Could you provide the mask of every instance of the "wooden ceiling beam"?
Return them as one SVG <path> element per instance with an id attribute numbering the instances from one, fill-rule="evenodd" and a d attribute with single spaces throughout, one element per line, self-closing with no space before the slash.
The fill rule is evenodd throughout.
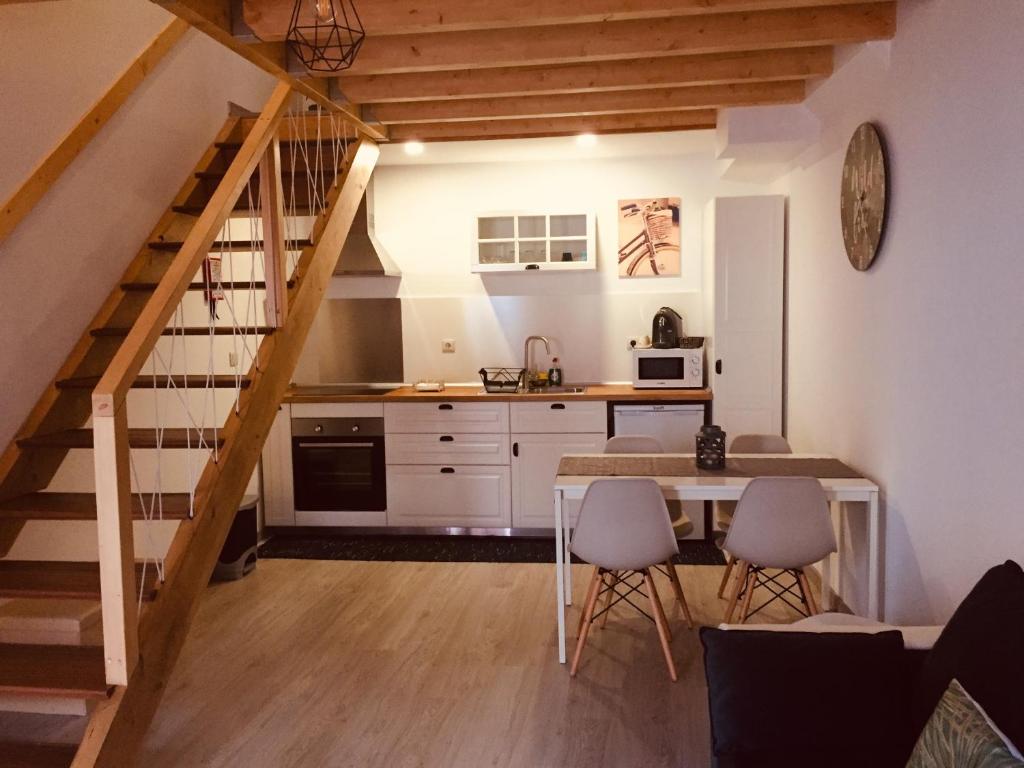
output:
<path id="1" fill-rule="evenodd" d="M 767 83 L 753 83 L 605 92 L 584 94 L 558 94 L 554 95 L 379 104 L 373 108 L 373 116 L 382 123 L 390 125 L 403 123 L 448 122 L 470 120 L 544 117 L 673 111 L 681 109 L 701 109 L 772 104 L 797 103 L 803 101 L 806 93 L 805 81 L 780 81 Z"/>
<path id="2" fill-rule="evenodd" d="M 685 130 L 713 129 L 716 124 L 716 112 L 712 110 L 680 110 L 682 111 L 638 114 L 608 115 L 530 119 L 466 121 L 462 122 L 405 124 L 393 126 L 388 133 L 392 141 L 417 140 L 422 141 L 484 140 L 564 136 L 585 133 L 603 134 Z"/>
<path id="3" fill-rule="evenodd" d="M 475 30 L 493 28 L 660 18 L 679 16 L 855 4 L 864 0 L 629 0 L 573 0 L 558 3 L 547 0 L 520 0 L 513 4 L 506 0 L 366 0 L 356 3 L 361 21 L 369 36 Z M 292 0 L 243 0 L 243 17 L 246 24 L 262 41 L 284 40 L 294 4 Z"/>
<path id="4" fill-rule="evenodd" d="M 401 101 L 429 101 L 447 99 L 524 96 L 558 93 L 582 93 L 619 90 L 781 80 L 796 80 L 830 76 L 833 70 L 833 49 L 828 46 L 764 51 L 651 58 L 563 65 L 548 67 L 511 67 L 385 75 L 343 76 L 334 80 L 338 90 L 354 103 L 371 104 Z"/>
<path id="5" fill-rule="evenodd" d="M 891 38 L 896 32 L 896 2 L 876 2 L 854 5 L 594 23 L 455 32 L 368 37 L 351 69 L 349 74 L 375 74 L 596 61 L 646 57 L 845 44 Z"/>
<path id="6" fill-rule="evenodd" d="M 386 133 L 378 127 L 366 124 L 358 117 L 358 109 L 350 105 L 342 106 L 332 101 L 328 96 L 328 83 L 303 76 L 297 76 L 288 70 L 288 58 L 285 44 L 280 42 L 249 43 L 233 35 L 231 0 L 153 0 L 153 2 L 186 21 L 194 27 L 240 55 L 251 63 L 290 85 L 293 89 L 324 107 L 343 115 L 345 119 L 366 135 L 378 140 L 387 139 Z"/>

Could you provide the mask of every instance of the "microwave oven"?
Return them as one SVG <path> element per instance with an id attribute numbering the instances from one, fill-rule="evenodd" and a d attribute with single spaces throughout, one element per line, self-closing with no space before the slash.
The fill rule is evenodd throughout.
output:
<path id="1" fill-rule="evenodd" d="M 646 348 L 633 350 L 633 385 L 635 389 L 656 388 L 701 388 L 705 386 L 704 369 L 704 347 L 702 338 L 690 337 L 681 341 L 685 346 L 666 349 Z"/>

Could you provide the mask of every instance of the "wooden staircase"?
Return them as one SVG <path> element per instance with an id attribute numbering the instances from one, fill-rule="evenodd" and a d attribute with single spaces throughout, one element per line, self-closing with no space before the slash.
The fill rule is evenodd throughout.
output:
<path id="1" fill-rule="evenodd" d="M 10 743 L 0 730 L 0 767 L 132 766 L 257 461 L 379 154 L 375 143 L 352 129 L 330 138 L 330 152 L 339 169 L 335 182 L 323 188 L 319 203 L 306 179 L 310 147 L 328 140 L 304 134 L 311 118 L 285 116 L 291 95 L 288 84 L 279 85 L 258 118 L 231 118 L 223 127 L 0 458 L 0 598 L 100 601 L 103 612 L 103 646 L 0 643 L 0 697 L 85 700 L 92 706 L 81 743 Z M 251 214 L 254 190 L 260 191 L 264 257 L 266 276 L 259 280 L 220 282 L 223 291 L 262 291 L 275 310 L 245 331 L 259 340 L 252 364 L 244 375 L 142 370 L 160 340 L 231 336 L 238 330 L 232 325 L 184 325 L 174 320 L 179 303 L 207 287 L 202 267 L 208 253 L 253 251 L 254 241 L 225 240 L 220 235 L 228 218 Z M 211 454 L 192 489 L 160 492 L 161 520 L 180 521 L 158 579 L 156 567 L 136 561 L 131 522 L 149 517 L 145 495 L 132 493 L 128 451 L 187 450 L 199 446 Z M 236 400 L 225 421 L 217 426 L 128 427 L 128 391 L 146 388 L 158 393 L 168 387 L 234 390 Z M 96 521 L 99 562 L 22 561 L 5 557 L 28 521 Z M 97 490 L 89 493 L 47 490 L 70 450 L 93 450 Z M 289 275 L 282 232 L 284 215 L 316 215 L 309 237 L 289 241 L 301 253 Z M 301 175 L 301 185 L 287 178 Z"/>

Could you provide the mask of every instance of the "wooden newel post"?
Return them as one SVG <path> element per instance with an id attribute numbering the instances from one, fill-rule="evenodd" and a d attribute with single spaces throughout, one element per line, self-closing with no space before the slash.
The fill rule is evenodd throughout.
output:
<path id="1" fill-rule="evenodd" d="M 287 314 L 287 287 L 288 273 L 285 247 L 283 193 L 279 138 L 275 135 L 262 156 L 259 164 L 262 226 L 264 247 L 264 262 L 266 289 L 266 300 L 265 311 L 267 325 L 275 327 L 283 327 Z"/>
<path id="2" fill-rule="evenodd" d="M 107 682 L 112 685 L 126 685 L 138 659 L 138 597 L 134 556 L 127 412 L 126 403 L 115 404 L 114 398 L 107 395 L 93 395 L 93 424 L 99 563 L 104 646 Z"/>

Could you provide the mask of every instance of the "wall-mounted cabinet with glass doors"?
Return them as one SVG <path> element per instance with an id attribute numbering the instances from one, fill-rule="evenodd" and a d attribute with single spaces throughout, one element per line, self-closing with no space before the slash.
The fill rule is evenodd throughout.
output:
<path id="1" fill-rule="evenodd" d="M 491 213 L 476 216 L 474 227 L 474 248 L 472 259 L 472 272 L 502 272 L 592 270 L 596 268 L 595 221 L 593 214 L 579 213 L 560 214 L 532 213 Z"/>

